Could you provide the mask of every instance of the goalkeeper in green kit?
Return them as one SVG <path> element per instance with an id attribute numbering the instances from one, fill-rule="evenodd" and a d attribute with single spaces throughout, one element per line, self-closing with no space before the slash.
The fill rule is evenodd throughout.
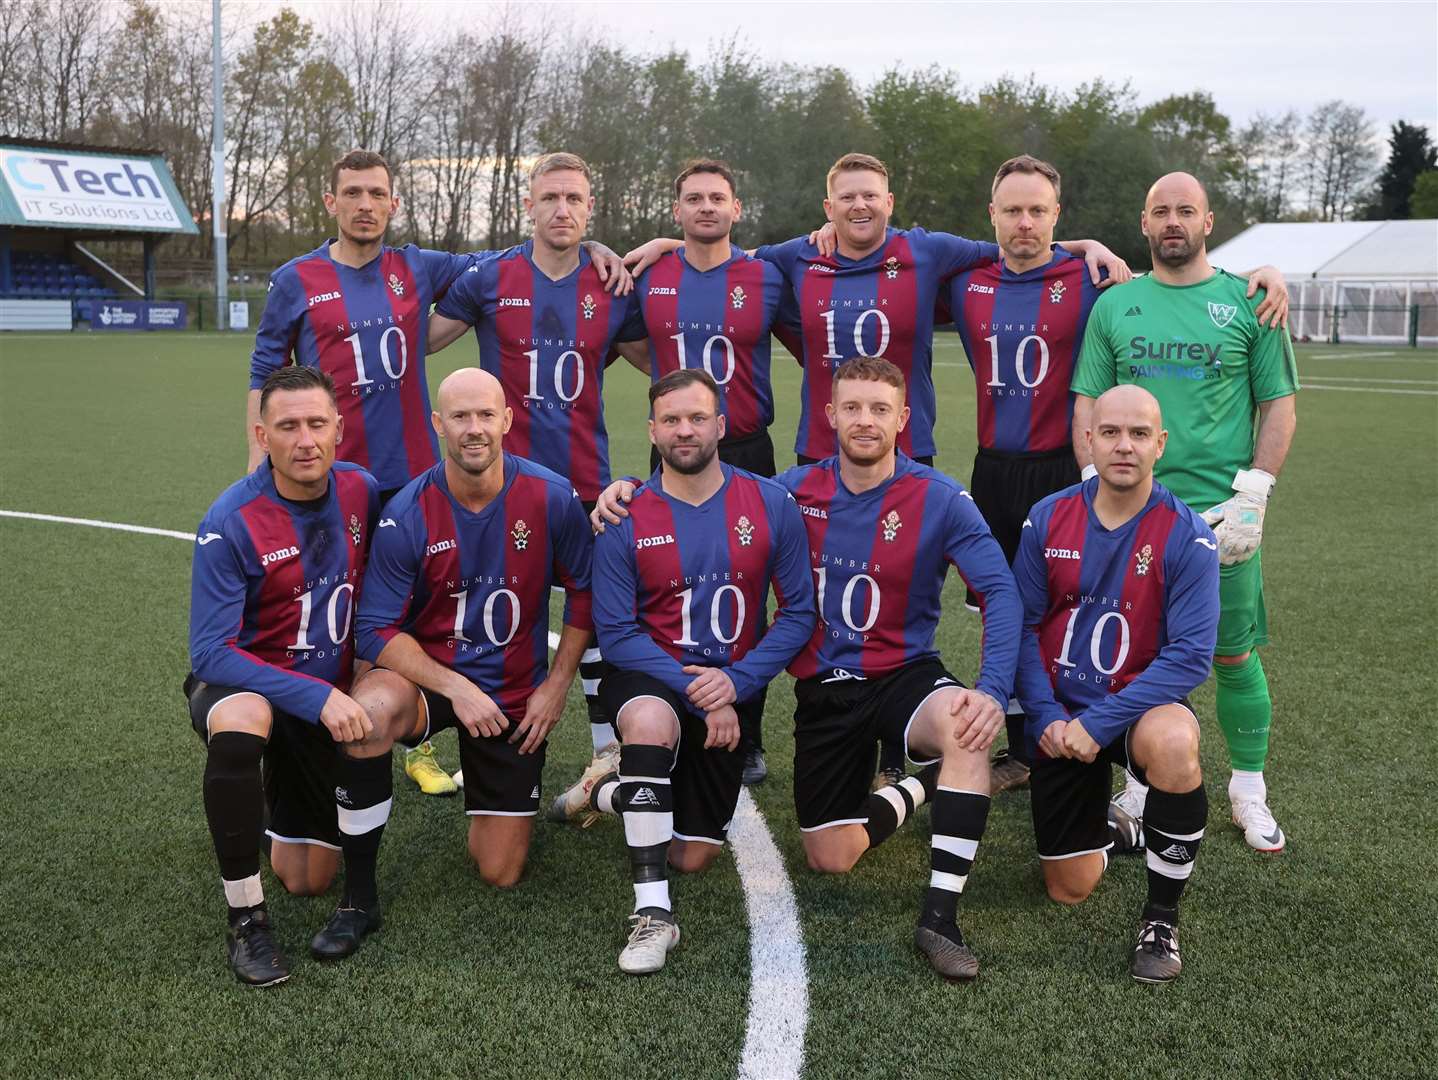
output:
<path id="1" fill-rule="evenodd" d="M 1153 256 L 1153 273 L 1104 291 L 1092 311 L 1072 384 L 1076 396 L 1073 423 L 1075 451 L 1080 466 L 1090 466 L 1086 434 L 1095 398 L 1118 383 L 1140 384 L 1158 399 L 1170 436 L 1154 475 L 1213 526 L 1219 545 L 1221 610 L 1215 659 L 1217 715 L 1229 748 L 1232 768 L 1229 791 L 1233 820 L 1251 847 L 1266 852 L 1282 851 L 1286 838 L 1269 810 L 1264 776 L 1272 709 L 1266 677 L 1255 648 L 1268 642 L 1262 582 L 1260 545 L 1266 504 L 1291 444 L 1296 422 L 1296 367 L 1287 331 L 1261 328 L 1253 310 L 1264 294 L 1246 298 L 1247 281 L 1210 266 L 1205 243 L 1214 221 L 1203 186 L 1189 174 L 1173 173 L 1158 179 L 1148 193 L 1141 222 Z M 1118 810 L 1140 819 L 1148 790 L 1129 776 L 1126 788 L 1113 801 Z"/>

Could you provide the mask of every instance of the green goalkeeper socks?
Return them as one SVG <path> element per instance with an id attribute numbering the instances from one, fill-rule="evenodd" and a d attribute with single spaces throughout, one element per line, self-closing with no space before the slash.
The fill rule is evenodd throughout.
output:
<path id="1" fill-rule="evenodd" d="M 1252 772 L 1262 772 L 1267 757 L 1272 708 L 1266 676 L 1256 650 L 1243 663 L 1235 665 L 1215 663 L 1217 717 L 1228 744 L 1232 768 Z"/>

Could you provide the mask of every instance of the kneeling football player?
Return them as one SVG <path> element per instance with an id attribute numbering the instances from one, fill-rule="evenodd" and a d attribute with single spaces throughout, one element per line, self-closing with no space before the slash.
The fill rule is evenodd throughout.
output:
<path id="1" fill-rule="evenodd" d="M 594 614 L 602 651 L 614 668 L 599 685 L 603 705 L 615 719 L 621 740 L 620 771 L 593 784 L 588 808 L 622 815 L 635 893 L 633 927 L 618 962 L 631 975 L 658 971 L 680 936 L 669 893 L 666 863 L 683 872 L 702 871 L 718 857 L 737 804 L 744 762 L 739 746 L 741 713 L 762 707 L 762 691 L 793 657 L 813 630 L 816 611 L 799 508 L 778 483 L 719 462 L 716 451 L 725 429 L 719 389 L 709 374 L 698 368 L 673 371 L 650 385 L 650 437 L 660 456 L 661 466 L 634 494 L 625 520 L 603 532 L 595 544 Z M 773 622 L 766 627 L 765 613 L 771 583 L 778 603 Z"/>
<path id="2" fill-rule="evenodd" d="M 347 694 L 354 664 L 350 624 L 379 505 L 378 483 L 363 467 L 334 460 L 342 428 L 330 377 L 307 367 L 284 367 L 269 375 L 260 392 L 256 437 L 264 455 L 255 471 L 224 491 L 201 522 L 194 554 L 189 638 L 192 672 L 185 684 L 192 724 L 207 746 L 203 796 L 229 910 L 228 955 L 233 972 L 242 983 L 268 987 L 289 978 L 289 966 L 275 944 L 258 869 L 262 833 L 270 835 L 270 866 L 290 893 L 315 896 L 328 890 L 337 870 L 340 839 L 333 792 L 343 773 L 335 745 L 361 739 L 372 727 L 362 707 Z"/>
<path id="3" fill-rule="evenodd" d="M 1136 980 L 1163 984 L 1182 970 L 1177 937 L 1178 906 L 1205 830 L 1207 800 L 1200 768 L 1198 723 L 1186 696 L 1207 678 L 1219 617 L 1219 563 L 1215 536 L 1201 518 L 1152 477 L 1166 440 L 1157 400 L 1143 388 L 1125 384 L 1110 390 L 1096 400 L 1086 435 L 1098 475 L 1039 501 L 1024 524 L 1014 568 L 1025 611 L 1017 690 L 1028 719 L 1026 735 L 1033 750 L 1032 814 L 1047 892 L 1059 903 L 1076 904 L 1090 895 L 1107 866 L 1109 850 L 1146 849 L 1148 891 L 1129 971 Z M 1119 764 L 1149 786 L 1142 831 L 1131 817 L 1109 802 L 1112 764 Z"/>
<path id="4" fill-rule="evenodd" d="M 547 735 L 559 718 L 591 627 L 589 588 L 592 537 L 583 509 L 568 480 L 501 447 L 513 417 L 497 378 L 481 370 L 467 367 L 447 376 L 438 389 L 432 421 L 445 447 L 446 459 L 423 473 L 386 504 L 378 526 L 356 629 L 358 651 L 377 666 L 359 680 L 354 693 L 374 721 L 374 733 L 353 751 L 369 765 L 364 779 L 340 794 L 348 898 L 311 946 L 317 956 L 347 957 L 380 922 L 374 864 L 391 799 L 391 745 L 415 745 L 444 728 L 458 727 L 468 825 L 468 850 L 487 884 L 512 887 L 522 875 L 538 805 Z M 551 584 L 566 590 L 563 631 L 552 664 L 548 660 L 549 599 Z"/>
<path id="5" fill-rule="evenodd" d="M 968 494 L 958 482 L 896 450 L 896 441 L 908 418 L 903 374 L 883 358 L 855 358 L 836 369 L 827 415 L 838 437 L 839 454 L 822 462 L 789 470 L 780 477 L 803 511 L 818 589 L 819 625 L 789 670 L 795 677 L 795 800 L 807 861 L 813 870 L 842 874 L 902 825 L 925 801 L 932 802 L 931 875 L 914 943 L 940 975 L 953 979 L 974 978 L 979 964 L 957 927 L 957 906 L 983 833 L 990 804 L 989 747 L 1001 726 L 1017 659 L 1020 604 L 1004 555 Z M 946 669 L 936 647 L 942 588 L 950 564 L 982 600 L 983 659 L 975 689 L 968 689 Z M 879 744 L 900 748 L 921 771 L 869 792 Z"/>

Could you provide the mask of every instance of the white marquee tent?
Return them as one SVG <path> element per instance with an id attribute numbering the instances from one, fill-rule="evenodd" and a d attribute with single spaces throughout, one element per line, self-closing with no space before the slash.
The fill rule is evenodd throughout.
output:
<path id="1" fill-rule="evenodd" d="M 1211 263 L 1237 273 L 1264 264 L 1273 264 L 1287 277 L 1292 297 L 1291 330 L 1299 338 L 1364 342 L 1408 342 L 1415 305 L 1418 339 L 1424 344 L 1438 344 L 1438 219 L 1351 222 L 1269 223 L 1255 225 L 1209 252 Z"/>

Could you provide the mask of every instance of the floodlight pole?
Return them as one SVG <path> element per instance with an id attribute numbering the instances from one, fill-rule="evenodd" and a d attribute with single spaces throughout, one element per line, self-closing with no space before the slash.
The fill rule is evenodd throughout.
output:
<path id="1" fill-rule="evenodd" d="M 223 331 L 228 325 L 227 224 L 225 206 L 225 183 L 223 69 L 221 26 L 221 0 L 212 0 L 213 23 L 212 36 L 213 77 L 212 214 L 216 290 L 216 326 Z"/>

